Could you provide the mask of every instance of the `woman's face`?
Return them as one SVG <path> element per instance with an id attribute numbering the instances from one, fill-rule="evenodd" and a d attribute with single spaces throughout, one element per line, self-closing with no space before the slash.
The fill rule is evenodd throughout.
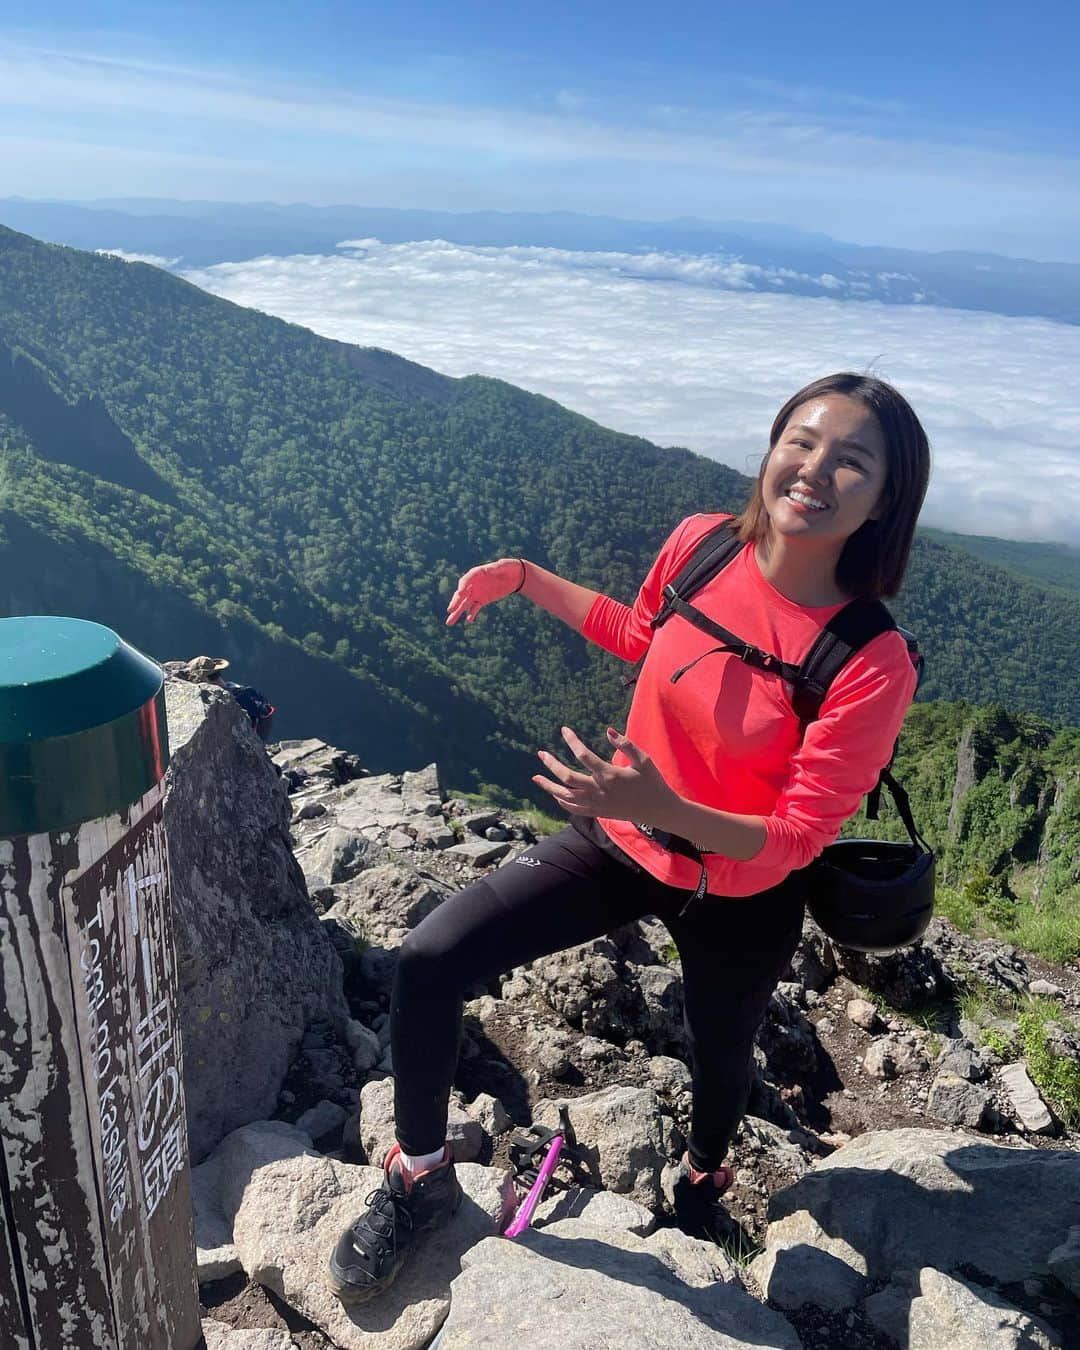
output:
<path id="1" fill-rule="evenodd" d="M 795 408 L 781 436 L 769 455 L 762 480 L 762 496 L 772 529 L 786 536 L 845 541 L 868 519 L 877 518 L 885 506 L 881 500 L 887 477 L 886 444 L 875 415 L 859 401 L 840 394 L 827 394 Z"/>

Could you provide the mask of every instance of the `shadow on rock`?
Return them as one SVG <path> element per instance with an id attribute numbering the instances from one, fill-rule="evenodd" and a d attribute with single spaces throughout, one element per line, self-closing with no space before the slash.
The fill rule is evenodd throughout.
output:
<path id="1" fill-rule="evenodd" d="M 1076 1330 L 1076 1275 L 1071 1263 L 1060 1257 L 1080 1221 L 1080 1153 L 965 1143 L 946 1131 L 900 1130 L 863 1135 L 770 1200 L 767 1248 L 750 1267 L 772 1303 L 791 1311 L 810 1303 L 833 1311 L 851 1307 L 866 1297 L 868 1314 L 879 1313 L 878 1325 L 905 1345 L 909 1323 L 939 1316 L 946 1303 L 954 1310 L 969 1298 L 978 1307 L 1024 1316 L 983 1284 L 1021 1291 L 1034 1281 L 1040 1290 L 1033 1306 L 1051 1289 L 1066 1320 Z M 962 1272 L 978 1283 L 931 1277 Z"/>

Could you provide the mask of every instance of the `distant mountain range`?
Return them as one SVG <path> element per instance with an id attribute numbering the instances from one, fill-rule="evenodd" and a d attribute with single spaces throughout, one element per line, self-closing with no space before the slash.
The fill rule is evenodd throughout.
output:
<path id="1" fill-rule="evenodd" d="M 489 785 L 526 797 L 537 746 L 556 746 L 559 724 L 568 722 L 598 743 L 605 722 L 621 719 L 624 703 L 616 663 L 519 599 L 494 608 L 468 629 L 446 629 L 442 615 L 459 573 L 480 560 L 507 554 L 528 556 L 590 586 L 629 600 L 662 539 L 683 516 L 699 510 L 739 509 L 750 480 L 712 460 L 607 430 L 551 401 L 485 377 L 451 379 L 387 353 L 352 347 L 221 300 L 158 268 L 50 245 L 0 227 L 0 613 L 71 612 L 108 623 L 161 659 L 207 652 L 231 657 L 237 677 L 262 686 L 279 707 L 277 735 L 314 735 L 356 750 L 371 768 L 412 767 L 437 758 L 457 787 Z M 1080 599 L 1020 574 L 1046 562 L 1040 546 L 1014 546 L 1008 570 L 929 534 L 918 541 L 897 618 L 918 633 L 929 662 L 923 697 L 1006 704 L 1080 725 Z"/>
<path id="2" fill-rule="evenodd" d="M 1080 598 L 1080 547 L 1060 542 L 1028 542 L 1008 540 L 985 536 L 964 535 L 926 527 L 920 531 L 924 537 L 970 554 L 1013 573 Z"/>
<path id="3" fill-rule="evenodd" d="M 1071 324 L 1080 323 L 1080 265 L 1042 262 L 958 251 L 933 253 L 844 243 L 826 236 L 763 223 L 688 219 L 654 222 L 566 213 L 441 212 L 356 206 L 313 207 L 299 204 L 187 202 L 164 199 L 121 199 L 79 203 L 0 198 L 0 222 L 44 239 L 89 250 L 117 249 L 178 260 L 186 268 L 269 255 L 331 253 L 345 240 L 372 236 L 390 244 L 431 238 L 479 246 L 539 246 L 571 250 L 668 253 L 715 256 L 742 262 L 739 289 L 899 304 L 929 304 L 1014 315 L 1040 316 Z"/>

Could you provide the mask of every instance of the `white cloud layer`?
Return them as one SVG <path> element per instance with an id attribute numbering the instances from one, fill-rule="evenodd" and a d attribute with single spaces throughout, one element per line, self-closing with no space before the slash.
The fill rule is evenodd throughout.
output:
<path id="1" fill-rule="evenodd" d="M 935 453 L 935 471 L 923 521 L 947 528 L 1014 538 L 1066 540 L 1080 545 L 1080 417 L 1080 328 L 1040 320 L 936 308 L 763 293 L 740 288 L 772 284 L 772 277 L 736 262 L 658 254 L 579 253 L 543 248 L 479 248 L 434 241 L 393 245 L 353 240 L 336 256 L 270 257 L 183 273 L 207 290 L 348 342 L 385 348 L 451 375 L 484 373 L 542 393 L 609 426 L 665 444 L 682 444 L 745 471 L 754 471 L 776 408 L 800 385 L 831 370 L 871 368 L 908 396 L 926 425 Z"/>
<path id="2" fill-rule="evenodd" d="M 117 248 L 112 249 L 102 249 L 94 250 L 100 255 L 116 257 L 126 262 L 137 263 L 143 263 L 165 269 L 175 268 L 181 261 L 180 257 L 167 258 L 153 254 L 133 252 Z"/>

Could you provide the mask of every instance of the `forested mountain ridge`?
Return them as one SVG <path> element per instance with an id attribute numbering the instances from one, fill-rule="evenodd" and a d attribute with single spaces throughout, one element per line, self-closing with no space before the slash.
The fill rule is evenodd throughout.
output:
<path id="1" fill-rule="evenodd" d="M 1067 592 L 1073 596 L 1080 596 L 1080 546 L 1051 542 L 1016 541 L 983 536 L 962 535 L 936 529 L 924 529 L 924 537 L 969 554 L 1044 586 Z"/>
<path id="2" fill-rule="evenodd" d="M 8 522 L 9 612 L 40 606 L 41 585 L 20 566 L 17 530 L 30 530 L 37 558 L 54 545 L 72 568 L 100 569 L 111 557 L 124 572 L 126 601 L 121 609 L 98 587 L 93 614 L 131 635 L 162 632 L 158 611 L 174 597 L 187 632 L 200 614 L 230 650 L 243 650 L 251 631 L 278 649 L 303 649 L 314 681 L 339 668 L 356 691 L 355 735 L 341 735 L 340 691 L 321 710 L 340 724 L 323 732 L 317 691 L 300 719 L 283 699 L 280 734 L 318 734 L 355 748 L 375 766 L 401 762 L 370 749 L 413 715 L 412 745 L 426 744 L 461 785 L 482 777 L 522 796 L 528 792 L 526 756 L 567 721 L 594 738 L 625 702 L 614 662 L 518 600 L 487 612 L 474 627 L 446 630 L 445 603 L 460 571 L 487 557 L 522 554 L 591 586 L 629 600 L 661 541 L 680 518 L 695 511 L 739 508 L 749 480 L 712 460 L 614 433 L 541 397 L 489 378 L 450 379 L 386 353 L 349 347 L 206 294 L 159 269 L 43 244 L 0 227 L 0 505 Z M 1080 722 L 1076 661 L 1080 651 L 1080 604 L 938 544 L 921 540 L 896 617 L 918 633 L 929 661 L 924 696 L 1003 701 L 1062 721 Z M 115 454 L 95 460 L 75 441 L 76 411 L 91 408 Z M 274 692 L 274 670 L 248 669 L 242 674 Z M 452 723 L 454 746 L 449 755 L 438 729 Z"/>

